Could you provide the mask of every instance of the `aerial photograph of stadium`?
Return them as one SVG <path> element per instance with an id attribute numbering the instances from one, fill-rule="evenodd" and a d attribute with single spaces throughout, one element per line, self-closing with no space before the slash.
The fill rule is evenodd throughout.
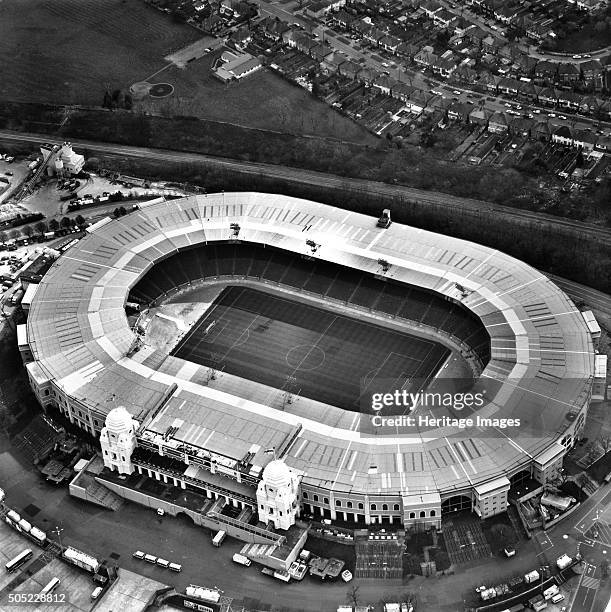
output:
<path id="1" fill-rule="evenodd" d="M 611 384 L 608 379 L 611 334 L 611 5 L 604 0 L 4 0 L 0 1 L 0 355 L 0 611 L 133 612 L 192 610 L 206 612 L 611 612 Z"/>

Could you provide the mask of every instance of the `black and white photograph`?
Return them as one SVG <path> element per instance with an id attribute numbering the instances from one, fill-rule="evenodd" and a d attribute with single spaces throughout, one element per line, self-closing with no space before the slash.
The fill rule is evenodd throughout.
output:
<path id="1" fill-rule="evenodd" d="M 611 612 L 611 163 L 611 2 L 607 0 L 0 0 L 0 612 Z"/>

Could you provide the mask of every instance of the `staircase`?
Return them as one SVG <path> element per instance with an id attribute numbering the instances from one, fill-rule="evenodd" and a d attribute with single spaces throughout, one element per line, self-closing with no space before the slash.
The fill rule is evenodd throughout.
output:
<path id="1" fill-rule="evenodd" d="M 95 479 L 91 479 L 91 480 L 84 489 L 89 497 L 88 501 L 114 511 L 120 509 L 123 504 L 123 499 Z"/>
<path id="2" fill-rule="evenodd" d="M 271 556 L 278 547 L 276 544 L 268 544 L 253 543 L 244 545 L 240 551 L 240 554 L 246 556 L 252 560 L 261 560 Z"/>

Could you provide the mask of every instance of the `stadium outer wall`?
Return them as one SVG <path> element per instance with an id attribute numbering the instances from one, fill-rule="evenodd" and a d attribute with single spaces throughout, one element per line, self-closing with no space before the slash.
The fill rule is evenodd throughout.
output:
<path id="1" fill-rule="evenodd" d="M 33 358 L 26 366 L 33 391 L 44 408 L 55 408 L 92 435 L 100 432 L 109 409 L 124 404 L 139 422 L 138 445 L 165 456 L 176 455 L 213 473 L 221 471 L 242 484 L 255 486 L 267 461 L 259 438 L 225 425 L 218 430 L 229 442 L 208 448 L 198 439 L 156 431 L 155 419 L 174 418 L 178 406 L 196 406 L 200 415 L 191 425 L 197 430 L 221 409 L 264 430 L 287 464 L 302 474 L 300 503 L 302 512 L 349 522 L 395 524 L 417 527 L 440 524 L 442 511 L 469 508 L 483 518 L 505 511 L 510 485 L 531 477 L 544 484 L 557 479 L 564 455 L 583 429 L 591 392 L 594 353 L 592 340 L 579 311 L 547 278 L 523 263 L 491 249 L 404 226 L 379 229 L 372 218 L 285 196 L 251 193 L 198 196 L 146 206 L 124 218 L 98 226 L 55 265 L 42 280 L 27 321 L 27 341 Z M 494 404 L 495 413 L 538 417 L 547 426 L 536 436 L 524 437 L 497 432 L 488 438 L 468 437 L 456 430 L 432 431 L 418 441 L 393 438 L 370 440 L 350 430 L 350 419 L 329 407 L 328 422 L 314 422 L 305 414 L 280 413 L 265 406 L 249 406 L 245 399 L 221 396 L 188 380 L 158 372 L 133 359 L 136 337 L 127 325 L 124 307 L 130 288 L 157 262 L 181 249 L 234 237 L 236 223 L 241 238 L 308 255 L 313 241 L 318 257 L 376 274 L 381 259 L 390 262 L 393 279 L 420 286 L 462 303 L 479 317 L 491 337 L 491 359 L 479 381 L 501 385 Z M 154 476 L 165 477 L 161 465 Z"/>

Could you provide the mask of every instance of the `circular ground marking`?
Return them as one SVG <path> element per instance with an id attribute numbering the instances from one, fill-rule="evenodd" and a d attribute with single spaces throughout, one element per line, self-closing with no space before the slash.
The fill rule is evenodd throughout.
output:
<path id="1" fill-rule="evenodd" d="M 142 98 L 147 95 L 148 95 L 150 90 L 152 86 L 150 82 L 144 81 L 135 83 L 130 86 L 130 93 L 136 98 Z"/>
<path id="2" fill-rule="evenodd" d="M 318 368 L 325 362 L 325 352 L 320 348 L 313 345 L 306 344 L 293 347 L 288 352 L 286 356 L 286 361 L 290 368 L 300 371 L 310 371 Z"/>
<path id="3" fill-rule="evenodd" d="M 152 85 L 149 91 L 149 96 L 156 98 L 161 98 L 166 97 L 170 95 L 174 92 L 174 88 L 171 84 L 167 83 L 158 83 Z"/>

